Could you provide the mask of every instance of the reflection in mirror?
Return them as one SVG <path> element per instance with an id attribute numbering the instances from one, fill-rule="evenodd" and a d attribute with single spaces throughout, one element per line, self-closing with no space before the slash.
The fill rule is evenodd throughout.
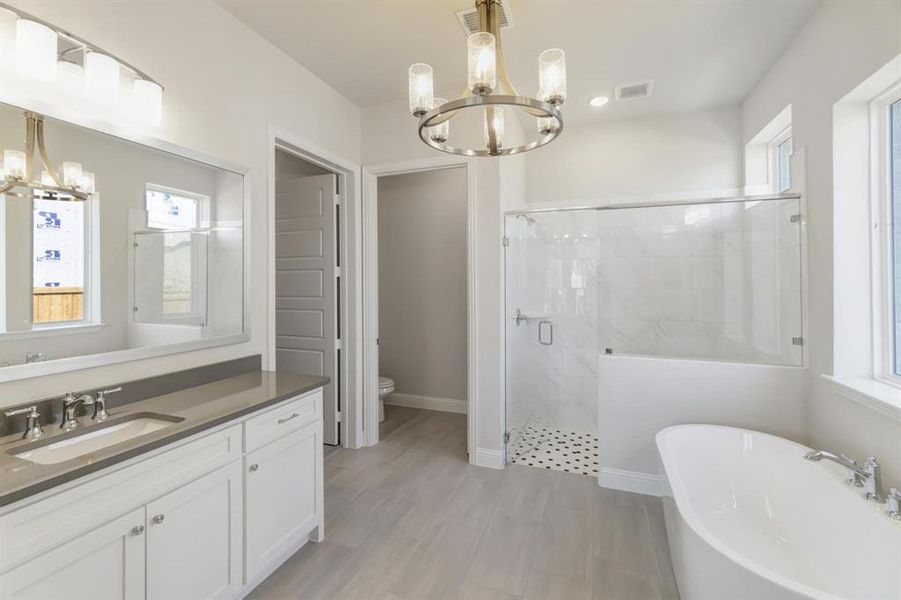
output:
<path id="1" fill-rule="evenodd" d="M 244 332 L 243 214 L 244 184 L 243 175 L 50 118 L 44 120 L 44 136 L 51 161 L 57 156 L 90 170 L 94 189 L 85 200 L 60 192 L 49 173 L 31 179 L 46 182 L 46 188 L 29 190 L 21 186 L 0 196 L 0 298 L 0 366 L 7 367 L 27 363 L 240 335 Z M 0 104 L 0 147 L 19 157 L 26 149 L 26 127 L 22 109 Z M 62 178 L 75 168 L 67 162 L 55 174 Z M 36 175 L 41 167 L 31 164 Z"/>

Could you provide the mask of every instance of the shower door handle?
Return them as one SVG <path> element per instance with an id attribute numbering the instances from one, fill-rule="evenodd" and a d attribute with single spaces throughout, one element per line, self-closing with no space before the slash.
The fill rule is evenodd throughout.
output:
<path id="1" fill-rule="evenodd" d="M 541 320 L 538 324 L 538 340 L 541 345 L 553 345 L 553 325 L 551 321 L 547 320 Z M 545 330 L 547 330 L 547 335 L 545 335 Z"/>

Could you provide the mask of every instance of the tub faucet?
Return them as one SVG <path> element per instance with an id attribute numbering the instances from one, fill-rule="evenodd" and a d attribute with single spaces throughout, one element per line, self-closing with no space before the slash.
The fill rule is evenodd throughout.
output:
<path id="1" fill-rule="evenodd" d="M 862 467 L 853 460 L 845 455 L 836 455 L 827 451 L 820 450 L 818 451 L 811 451 L 804 455 L 805 460 L 816 462 L 823 460 L 834 462 L 848 469 L 852 475 L 847 482 L 856 487 L 865 487 L 864 498 L 870 501 L 883 504 L 886 500 L 882 494 L 881 468 L 876 457 L 869 456 Z"/>

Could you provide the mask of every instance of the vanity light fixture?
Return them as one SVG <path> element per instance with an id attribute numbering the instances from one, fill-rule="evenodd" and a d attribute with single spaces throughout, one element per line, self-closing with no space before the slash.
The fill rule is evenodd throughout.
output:
<path id="1" fill-rule="evenodd" d="M 0 183 L 0 193 L 25 198 L 32 198 L 37 194 L 51 194 L 62 200 L 85 201 L 94 193 L 94 173 L 83 171 L 81 163 L 69 161 L 63 162 L 60 172 L 55 171 L 50 164 L 44 141 L 44 117 L 38 113 L 28 111 L 24 113 L 26 124 L 26 151 L 4 149 L 2 179 Z M 35 171 L 34 155 L 36 149 L 43 169 L 39 180 L 32 179 Z"/>
<path id="2" fill-rule="evenodd" d="M 40 95 L 50 95 L 49 100 L 59 101 L 58 94 L 84 98 L 100 115 L 108 116 L 111 107 L 121 108 L 121 115 L 149 126 L 159 126 L 161 121 L 163 88 L 161 84 L 124 60 L 86 40 L 3 2 L 0 9 L 16 15 L 15 70 L 25 84 L 30 80 L 42 83 L 33 91 Z M 120 98 L 120 82 L 124 77 L 131 92 Z"/>
<path id="3" fill-rule="evenodd" d="M 544 145 L 555 139 L 562 132 L 563 120 L 560 108 L 567 97 L 565 51 L 555 48 L 542 52 L 538 57 L 539 90 L 535 97 L 523 96 L 516 91 L 506 72 L 501 44 L 499 20 L 500 0 L 475 0 L 480 31 L 471 34 L 467 40 L 468 62 L 468 85 L 461 97 L 450 101 L 434 97 L 433 71 L 430 65 L 419 63 L 410 66 L 408 70 L 409 107 L 413 116 L 419 119 L 418 130 L 421 141 L 438 150 L 457 155 L 480 157 L 509 155 L 528 151 Z M 456 146 L 449 142 L 449 121 L 462 112 L 476 112 L 483 125 L 485 147 Z M 538 138 L 518 145 L 506 146 L 504 142 L 504 121 L 517 108 L 537 121 Z"/>

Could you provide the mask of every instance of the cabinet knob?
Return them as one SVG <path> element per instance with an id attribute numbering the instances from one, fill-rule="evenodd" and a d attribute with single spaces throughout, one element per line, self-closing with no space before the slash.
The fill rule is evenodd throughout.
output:
<path id="1" fill-rule="evenodd" d="M 258 463 L 253 463 L 255 464 L 250 465 L 249 469 L 251 472 L 255 472 L 259 470 L 260 466 Z"/>
<path id="2" fill-rule="evenodd" d="M 152 519 L 155 524 L 159 524 L 163 522 L 165 519 L 165 515 L 163 514 L 156 514 Z"/>
<path id="3" fill-rule="evenodd" d="M 145 528 L 143 525 L 139 525 L 132 528 L 131 533 L 136 536 L 140 536 L 144 532 Z"/>

